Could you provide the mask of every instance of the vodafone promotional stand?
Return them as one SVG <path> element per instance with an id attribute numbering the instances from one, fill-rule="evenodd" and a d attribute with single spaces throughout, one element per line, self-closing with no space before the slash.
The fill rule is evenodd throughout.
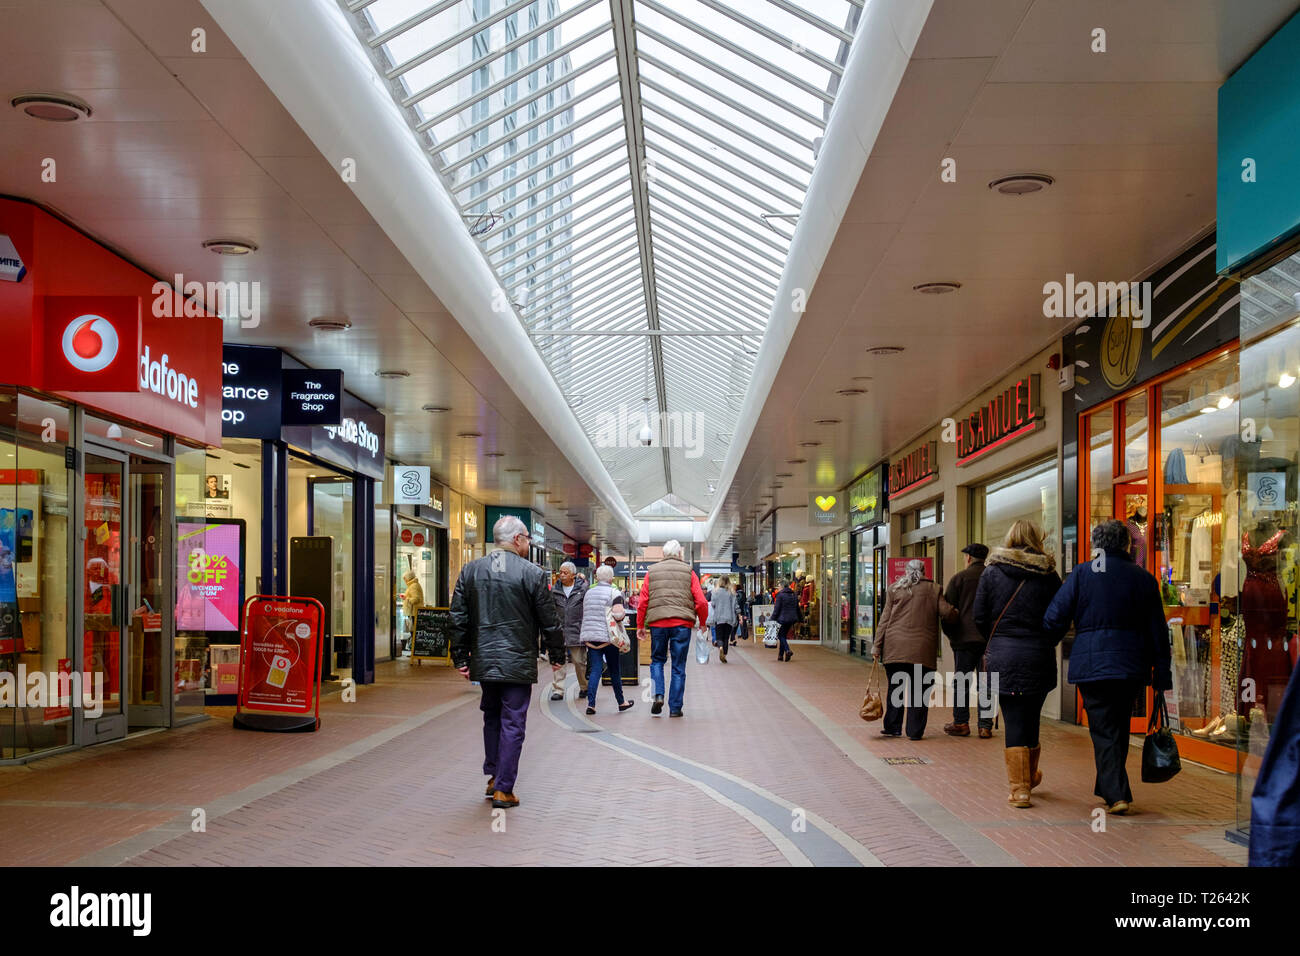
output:
<path id="1" fill-rule="evenodd" d="M 245 606 L 240 658 L 238 698 L 234 727 L 241 729 L 286 732 L 309 732 L 320 728 L 319 709 L 323 658 L 320 652 L 324 618 L 324 606 L 315 599 L 256 595 Z"/>
<path id="2" fill-rule="evenodd" d="M 207 449 L 221 442 L 223 322 L 191 304 L 188 315 L 156 314 L 161 289 L 171 298 L 172 288 L 31 202 L 0 199 L 0 437 L 0 669 L 75 676 L 83 688 L 19 710 L 16 720 L 0 722 L 0 763 L 19 761 L 123 737 L 131 730 L 174 726 L 202 716 L 204 700 L 196 691 L 210 665 L 206 647 L 195 646 L 177 626 L 178 594 L 187 600 L 186 611 L 203 617 L 211 608 L 242 607 L 242 556 L 236 549 L 213 558 L 195 545 L 178 552 L 177 503 L 201 476 Z M 178 567 L 178 553 L 198 562 Z"/>

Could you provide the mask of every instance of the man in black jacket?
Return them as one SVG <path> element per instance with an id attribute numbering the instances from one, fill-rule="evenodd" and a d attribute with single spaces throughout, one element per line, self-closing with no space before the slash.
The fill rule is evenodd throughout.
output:
<path id="1" fill-rule="evenodd" d="M 787 581 L 788 586 L 781 588 L 775 595 L 771 620 L 779 624 L 778 637 L 779 642 L 778 661 L 789 661 L 793 657 L 787 641 L 802 618 L 796 581 L 792 578 Z"/>
<path id="2" fill-rule="evenodd" d="M 978 710 L 977 679 L 987 643 L 975 624 L 973 609 L 976 592 L 989 550 L 983 543 L 971 543 L 962 550 L 967 555 L 965 567 L 950 579 L 944 597 L 958 613 L 940 624 L 951 644 L 955 658 L 954 670 L 958 681 L 952 722 L 944 726 L 944 733 L 953 736 L 970 736 L 969 705 L 972 700 L 976 701 Z M 992 738 L 993 717 L 979 713 L 978 718 L 978 735 L 982 738 Z"/>
<path id="3" fill-rule="evenodd" d="M 451 651 L 454 664 L 465 678 L 480 682 L 482 689 L 481 709 L 484 715 L 484 773 L 490 775 L 485 793 L 495 808 L 514 807 L 520 803 L 513 793 L 525 734 L 526 719 L 533 684 L 537 683 L 537 634 L 541 633 L 553 672 L 563 670 L 565 659 L 564 641 L 546 571 L 528 561 L 530 532 L 519 518 L 507 515 L 499 519 L 493 528 L 497 550 L 466 565 L 458 577 L 451 605 Z"/>

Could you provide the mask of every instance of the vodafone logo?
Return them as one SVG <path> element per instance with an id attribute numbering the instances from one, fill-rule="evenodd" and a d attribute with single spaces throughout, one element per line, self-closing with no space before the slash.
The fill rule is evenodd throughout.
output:
<path id="1" fill-rule="evenodd" d="M 72 320 L 64 330 L 61 341 L 64 357 L 75 368 L 83 372 L 99 372 L 111 365 L 119 352 L 119 339 L 116 329 L 105 317 L 92 314 L 83 314 Z"/>

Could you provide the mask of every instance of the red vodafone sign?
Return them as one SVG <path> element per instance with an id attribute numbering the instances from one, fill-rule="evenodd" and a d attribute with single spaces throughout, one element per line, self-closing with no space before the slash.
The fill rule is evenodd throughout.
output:
<path id="1" fill-rule="evenodd" d="M 140 298 L 123 296 L 44 296 L 43 302 L 44 387 L 51 390 L 138 391 L 138 370 L 140 350 L 142 302 Z"/>

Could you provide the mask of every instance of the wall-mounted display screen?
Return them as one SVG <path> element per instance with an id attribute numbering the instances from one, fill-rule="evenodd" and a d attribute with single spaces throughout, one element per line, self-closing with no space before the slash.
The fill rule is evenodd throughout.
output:
<path id="1" fill-rule="evenodd" d="M 179 521 L 177 527 L 177 602 L 176 625 L 178 631 L 237 632 L 242 628 L 240 618 L 244 597 L 243 575 L 245 526 L 243 519 L 208 519 L 204 521 Z"/>

